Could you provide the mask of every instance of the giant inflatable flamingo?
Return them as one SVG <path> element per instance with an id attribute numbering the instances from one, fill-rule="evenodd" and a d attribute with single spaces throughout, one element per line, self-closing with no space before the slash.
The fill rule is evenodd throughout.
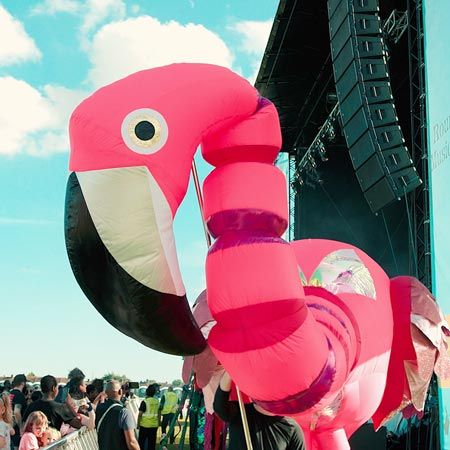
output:
<path id="1" fill-rule="evenodd" d="M 98 311 L 115 327 L 149 347 L 172 354 L 191 355 L 203 352 L 207 344 L 190 311 L 179 269 L 172 227 L 173 218 L 185 194 L 194 153 L 201 143 L 203 158 L 215 167 L 204 183 L 204 218 L 214 241 L 206 259 L 207 302 L 216 323 L 207 339 L 210 348 L 241 389 L 267 411 L 294 416 L 305 429 L 311 449 L 348 449 L 347 437 L 374 414 L 379 423 L 411 393 L 404 386 L 403 360 L 415 358 L 414 349 L 406 343 L 393 348 L 393 335 L 403 335 L 409 331 L 410 320 L 397 320 L 411 314 L 411 280 L 402 278 L 392 283 L 382 269 L 365 253 L 350 245 L 334 241 L 308 240 L 289 244 L 281 238 L 287 226 L 286 178 L 273 163 L 282 144 L 277 110 L 245 80 L 225 68 L 201 64 L 178 64 L 135 73 L 94 93 L 77 107 L 70 120 L 71 155 L 66 204 L 66 241 L 70 262 L 78 283 Z M 400 380 L 400 399 L 382 396 L 391 377 Z M 390 293 L 394 290 L 407 300 L 403 308 L 392 307 Z"/>

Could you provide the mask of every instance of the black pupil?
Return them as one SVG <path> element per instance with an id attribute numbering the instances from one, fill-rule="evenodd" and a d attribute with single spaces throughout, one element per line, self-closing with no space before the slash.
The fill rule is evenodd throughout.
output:
<path id="1" fill-rule="evenodd" d="M 154 135 L 155 133 L 155 129 L 152 123 L 148 121 L 140 121 L 135 127 L 135 133 L 138 138 L 143 141 L 147 141 L 151 139 Z"/>

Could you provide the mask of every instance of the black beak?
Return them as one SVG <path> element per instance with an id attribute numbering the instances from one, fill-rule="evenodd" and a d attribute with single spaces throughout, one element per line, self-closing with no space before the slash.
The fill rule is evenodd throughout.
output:
<path id="1" fill-rule="evenodd" d="M 106 248 L 97 231 L 90 214 L 79 183 L 76 174 L 72 172 L 68 181 L 66 195 L 65 222 L 65 234 L 66 246 L 70 263 L 77 281 L 85 294 L 94 306 L 108 322 L 125 334 L 145 345 L 159 351 L 176 355 L 192 355 L 200 353 L 205 347 L 206 343 L 193 317 L 185 295 L 181 296 L 159 292 L 142 284 L 127 273 L 116 261 Z"/>

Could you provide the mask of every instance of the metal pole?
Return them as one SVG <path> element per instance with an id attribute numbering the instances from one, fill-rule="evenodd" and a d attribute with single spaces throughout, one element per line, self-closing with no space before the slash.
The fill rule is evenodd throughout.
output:
<path id="1" fill-rule="evenodd" d="M 198 174 L 196 167 L 195 160 L 193 160 L 192 165 L 192 173 L 198 201 L 200 209 L 202 221 L 203 226 L 208 248 L 211 246 L 211 237 L 207 229 L 207 227 L 204 219 L 203 210 L 203 200 L 199 181 Z"/>
<path id="2" fill-rule="evenodd" d="M 245 409 L 238 386 L 236 384 L 236 389 L 238 397 L 240 411 L 241 413 L 242 420 L 244 432 L 247 448 L 249 450 L 253 450 L 248 423 L 248 422 Z"/>

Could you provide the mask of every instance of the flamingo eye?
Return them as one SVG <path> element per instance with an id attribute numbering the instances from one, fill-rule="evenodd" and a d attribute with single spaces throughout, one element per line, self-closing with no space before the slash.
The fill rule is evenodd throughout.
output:
<path id="1" fill-rule="evenodd" d="M 156 152 L 162 148 L 166 142 L 168 137 L 168 126 L 163 116 L 158 112 L 149 108 L 142 108 L 130 112 L 123 120 L 121 128 L 122 137 L 128 148 L 135 152 L 143 154 L 151 154 Z"/>

